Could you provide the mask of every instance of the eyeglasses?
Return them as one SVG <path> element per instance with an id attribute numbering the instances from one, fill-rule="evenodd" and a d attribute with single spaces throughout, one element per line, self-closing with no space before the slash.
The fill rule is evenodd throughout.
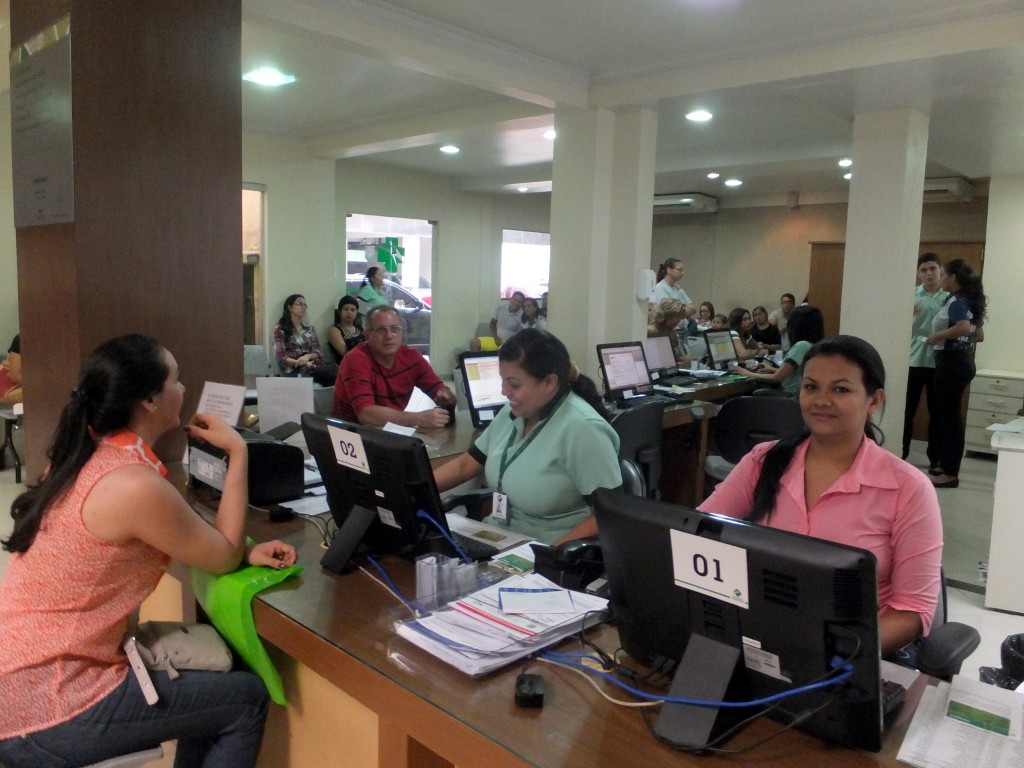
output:
<path id="1" fill-rule="evenodd" d="M 294 302 L 292 306 L 298 307 L 302 307 L 304 308 L 308 306 L 305 302 L 300 302 L 296 301 L 298 302 Z"/>
<path id="2" fill-rule="evenodd" d="M 402 325 L 393 325 L 389 326 L 379 326 L 369 329 L 369 332 L 381 335 L 401 335 L 403 330 Z"/>

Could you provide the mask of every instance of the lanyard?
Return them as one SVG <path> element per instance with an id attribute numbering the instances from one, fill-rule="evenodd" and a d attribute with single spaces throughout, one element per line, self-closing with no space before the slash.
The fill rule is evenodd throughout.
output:
<path id="1" fill-rule="evenodd" d="M 539 434 L 549 421 L 551 413 L 546 418 L 539 422 L 536 426 L 523 441 L 516 452 L 510 458 L 508 454 L 516 437 L 516 432 L 514 426 L 503 452 L 501 462 L 499 468 L 499 473 L 497 487 L 497 492 L 502 492 L 502 483 L 505 473 L 508 468 L 525 450 L 535 437 Z M 555 404 L 551 412 L 552 414 L 561 404 L 562 400 L 564 400 L 568 393 L 567 391 Z"/>

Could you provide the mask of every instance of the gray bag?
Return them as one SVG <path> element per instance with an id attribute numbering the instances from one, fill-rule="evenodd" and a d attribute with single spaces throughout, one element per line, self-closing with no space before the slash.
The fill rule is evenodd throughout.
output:
<path id="1" fill-rule="evenodd" d="M 153 621 L 140 623 L 135 634 L 140 656 L 145 666 L 151 670 L 167 671 L 170 679 L 179 678 L 179 670 L 229 671 L 232 667 L 231 651 L 213 626 L 205 624 Z"/>

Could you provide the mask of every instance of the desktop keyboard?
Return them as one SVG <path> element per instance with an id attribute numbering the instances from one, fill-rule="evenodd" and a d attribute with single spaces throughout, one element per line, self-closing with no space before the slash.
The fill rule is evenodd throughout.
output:
<path id="1" fill-rule="evenodd" d="M 673 404 L 678 401 L 668 393 L 660 393 L 653 395 L 642 395 L 630 398 L 615 400 L 615 407 L 619 410 L 625 410 L 646 403 L 662 403 L 666 405 Z"/>
<path id="2" fill-rule="evenodd" d="M 490 559 L 499 552 L 498 548 L 471 538 L 453 531 L 452 530 L 451 534 L 454 541 L 458 548 L 462 550 L 469 558 L 475 561 L 485 561 Z"/>
<path id="3" fill-rule="evenodd" d="M 896 682 L 884 679 L 882 679 L 880 688 L 882 701 L 883 715 L 887 715 L 893 711 L 903 700 L 907 692 L 904 686 Z"/>
<path id="4" fill-rule="evenodd" d="M 699 382 L 699 380 L 695 377 L 687 375 L 676 375 L 659 379 L 657 383 L 670 386 L 688 386 Z"/>

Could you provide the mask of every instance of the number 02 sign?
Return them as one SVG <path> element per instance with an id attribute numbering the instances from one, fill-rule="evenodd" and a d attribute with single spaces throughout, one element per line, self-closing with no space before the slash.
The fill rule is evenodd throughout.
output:
<path id="1" fill-rule="evenodd" d="M 674 577 L 677 586 L 684 587 L 743 608 L 749 608 L 749 590 L 746 553 L 745 549 L 674 530 L 670 530 Z"/>
<path id="2" fill-rule="evenodd" d="M 337 462 L 350 467 L 366 474 L 371 474 L 364 447 L 360 434 L 328 425 L 328 429 Z"/>

